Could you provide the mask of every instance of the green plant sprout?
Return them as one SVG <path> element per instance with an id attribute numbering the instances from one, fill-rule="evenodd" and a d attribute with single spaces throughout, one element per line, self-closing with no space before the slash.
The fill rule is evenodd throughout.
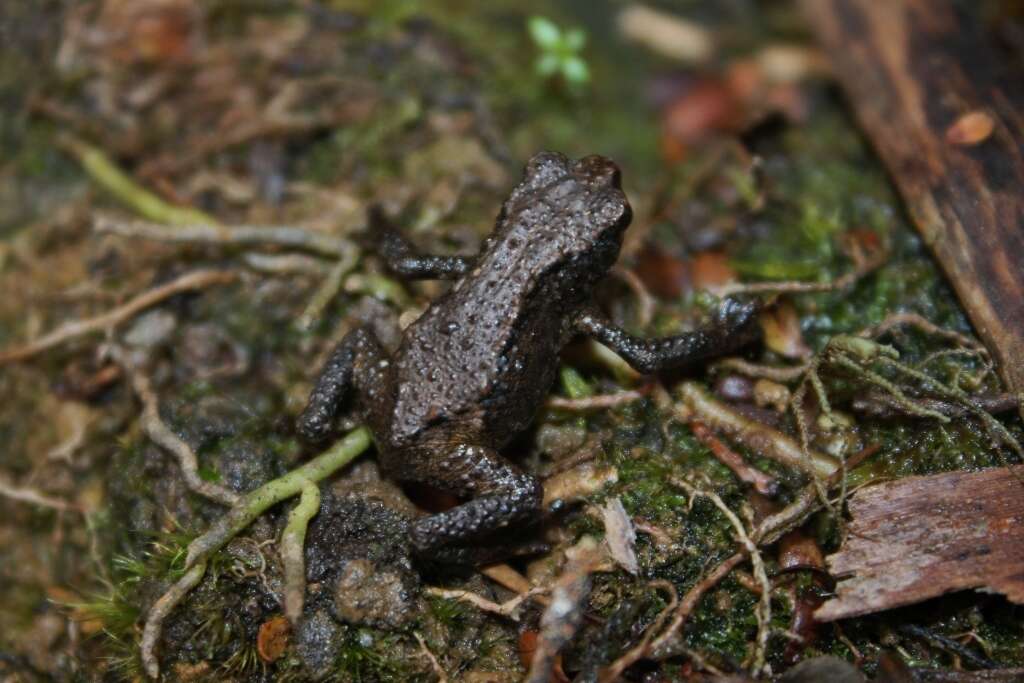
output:
<path id="1" fill-rule="evenodd" d="M 580 54 L 586 43 L 586 32 L 578 27 L 563 29 L 546 17 L 536 15 L 529 18 L 527 26 L 529 34 L 541 52 L 535 64 L 535 69 L 538 75 L 546 79 L 560 77 L 571 91 L 578 91 L 590 81 L 590 70 L 586 62 Z"/>

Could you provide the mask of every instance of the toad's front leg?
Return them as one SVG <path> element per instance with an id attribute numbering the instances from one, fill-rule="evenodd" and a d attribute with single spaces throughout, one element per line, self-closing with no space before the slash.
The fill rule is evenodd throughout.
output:
<path id="1" fill-rule="evenodd" d="M 695 331 L 674 336 L 650 339 L 636 337 L 609 322 L 595 309 L 588 309 L 579 315 L 574 324 L 576 331 L 594 338 L 614 351 L 639 372 L 647 374 L 731 353 L 756 340 L 760 334 L 757 318 L 759 305 L 753 302 L 743 303 L 729 299 L 720 306 L 711 324 Z"/>
<path id="2" fill-rule="evenodd" d="M 445 453 L 408 472 L 410 462 L 405 464 L 406 474 L 456 495 L 470 500 L 452 509 L 418 520 L 411 529 L 411 542 L 419 553 L 428 557 L 436 551 L 443 556 L 445 551 L 484 538 L 516 522 L 528 523 L 540 518 L 544 487 L 537 478 L 521 470 L 490 448 L 469 444 L 457 444 Z"/>
<path id="3" fill-rule="evenodd" d="M 379 210 L 375 210 L 371 215 L 371 225 L 379 238 L 378 250 L 389 270 L 406 279 L 458 279 L 472 268 L 473 258 L 465 256 L 443 256 L 422 254 L 399 232 L 386 220 Z"/>
<path id="4" fill-rule="evenodd" d="M 299 431 L 306 440 L 314 442 L 322 441 L 329 434 L 340 404 L 354 387 L 359 392 L 361 400 L 366 404 L 371 405 L 380 398 L 379 394 L 385 383 L 383 378 L 386 356 L 381 344 L 369 329 L 361 327 L 354 330 L 344 337 L 334 350 L 322 369 L 306 406 L 299 419 Z"/>

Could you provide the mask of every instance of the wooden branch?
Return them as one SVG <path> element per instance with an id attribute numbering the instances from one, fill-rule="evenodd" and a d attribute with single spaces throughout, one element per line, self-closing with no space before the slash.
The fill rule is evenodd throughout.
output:
<path id="1" fill-rule="evenodd" d="M 831 573 L 842 579 L 837 586 L 837 597 L 824 604 L 814 615 L 818 621 L 832 621 L 915 603 L 952 591 L 977 588 L 1003 593 L 1013 602 L 1024 603 L 1024 510 L 1024 464 L 1011 468 L 995 468 L 972 473 L 960 472 L 906 478 L 865 488 L 851 498 L 849 505 L 852 518 L 847 539 L 840 551 L 827 559 Z"/>
<path id="2" fill-rule="evenodd" d="M 1006 67 L 989 48 L 980 30 L 955 11 L 950 0 L 801 0 L 802 7 L 829 58 L 860 122 L 892 176 L 917 227 L 951 281 L 975 327 L 997 361 L 1002 378 L 1013 391 L 1024 391 L 1024 77 L 1005 74 Z"/>

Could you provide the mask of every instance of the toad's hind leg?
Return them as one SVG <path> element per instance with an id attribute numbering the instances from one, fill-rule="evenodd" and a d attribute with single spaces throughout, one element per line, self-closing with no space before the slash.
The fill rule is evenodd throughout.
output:
<path id="1" fill-rule="evenodd" d="M 380 343 L 370 330 L 361 327 L 354 330 L 344 337 L 331 354 L 320 373 L 315 386 L 299 419 L 298 428 L 303 438 L 314 442 L 323 440 L 329 433 L 340 404 L 354 386 L 366 395 L 360 397 L 367 403 L 372 403 L 376 398 L 373 394 L 383 388 L 383 380 L 378 375 L 383 372 L 382 362 L 387 358 Z"/>
<path id="2" fill-rule="evenodd" d="M 421 554 L 467 543 L 490 535 L 514 522 L 528 522 L 540 517 L 543 494 L 542 485 L 537 478 L 521 470 L 490 448 L 461 443 L 427 466 L 428 471 L 416 473 L 418 477 L 459 496 L 472 497 L 469 501 L 445 512 L 421 519 L 414 524 L 410 533 L 413 546 Z"/>

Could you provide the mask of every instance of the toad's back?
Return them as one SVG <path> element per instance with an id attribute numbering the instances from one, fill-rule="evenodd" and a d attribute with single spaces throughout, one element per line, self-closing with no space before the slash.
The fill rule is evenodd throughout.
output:
<path id="1" fill-rule="evenodd" d="M 528 176 L 506 203 L 496 229 L 474 267 L 407 329 L 391 368 L 395 394 L 386 419 L 387 446 L 398 449 L 423 442 L 425 437 L 472 436 L 475 442 L 498 448 L 532 421 L 554 378 L 573 314 L 584 302 L 594 282 L 603 276 L 617 256 L 622 231 L 595 234 L 592 224 L 621 218 L 629 209 L 609 170 L 600 178 L 562 166 L 547 174 Z"/>

